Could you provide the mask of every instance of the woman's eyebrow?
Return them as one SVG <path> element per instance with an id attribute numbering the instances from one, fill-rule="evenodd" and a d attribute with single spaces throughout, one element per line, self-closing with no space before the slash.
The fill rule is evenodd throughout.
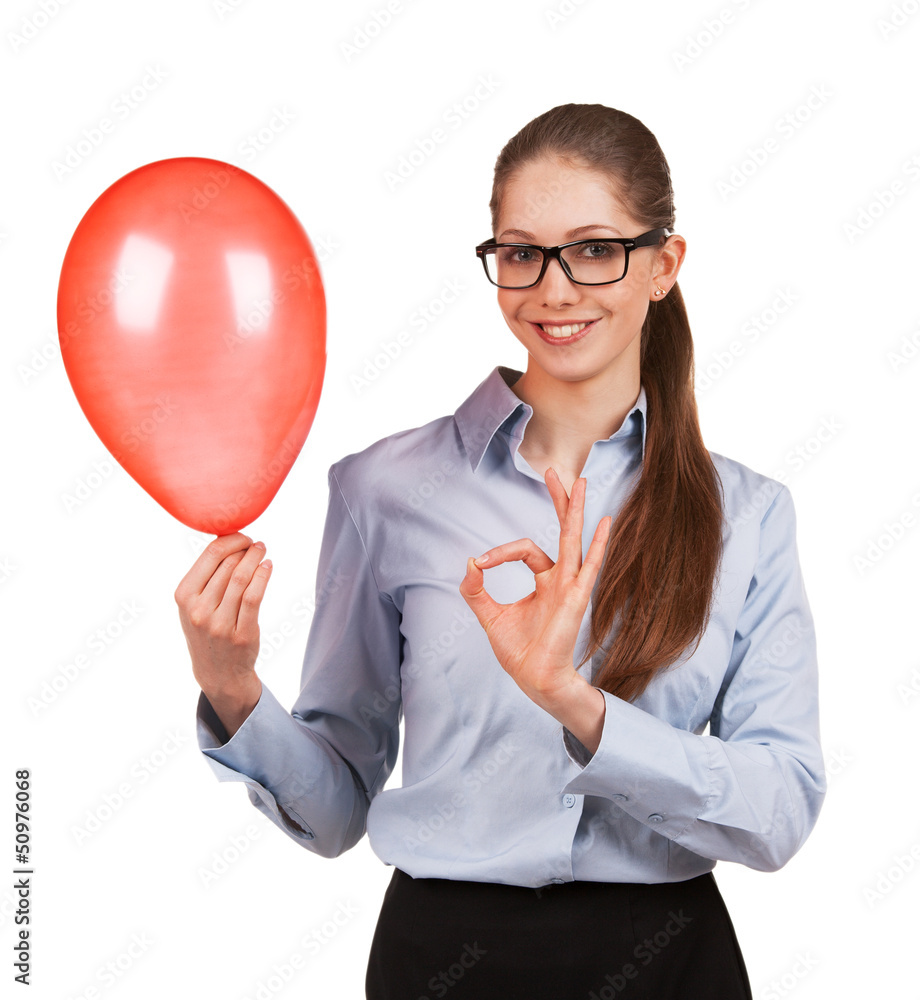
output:
<path id="1" fill-rule="evenodd" d="M 613 227 L 603 224 L 590 224 L 573 229 L 568 232 L 567 236 L 573 238 L 589 231 L 599 229 L 606 229 L 617 236 L 621 236 L 620 232 Z M 533 234 L 525 231 L 514 229 L 507 229 L 500 235 L 499 240 L 508 235 L 517 236 L 530 241 L 534 240 Z"/>

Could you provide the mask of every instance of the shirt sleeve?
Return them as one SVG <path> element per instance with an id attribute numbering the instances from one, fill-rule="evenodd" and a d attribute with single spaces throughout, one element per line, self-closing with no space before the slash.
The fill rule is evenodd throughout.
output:
<path id="1" fill-rule="evenodd" d="M 795 513 L 789 488 L 782 486 L 761 521 L 759 550 L 744 604 L 737 619 L 730 660 L 714 705 L 708 736 L 682 730 L 605 690 L 606 710 L 601 740 L 593 756 L 569 741 L 570 734 L 562 733 L 568 757 L 583 768 L 564 790 L 609 798 L 637 820 L 690 851 L 707 858 L 737 862 L 757 870 L 774 871 L 784 866 L 804 843 L 814 826 L 826 793 L 826 778 L 819 734 L 817 655 L 813 621 L 800 569 L 795 536 Z"/>
<path id="2" fill-rule="evenodd" d="M 303 663 L 300 696 L 288 713 L 264 683 L 258 704 L 230 740 L 204 694 L 200 695 L 195 723 L 199 746 L 220 781 L 244 781 L 251 803 L 299 844 L 326 858 L 337 857 L 364 837 L 369 802 L 382 789 L 396 762 L 402 708 L 399 675 L 402 648 L 399 611 L 388 596 L 379 592 L 364 545 L 332 467 L 329 473 L 329 502 L 318 566 L 315 609 Z"/>

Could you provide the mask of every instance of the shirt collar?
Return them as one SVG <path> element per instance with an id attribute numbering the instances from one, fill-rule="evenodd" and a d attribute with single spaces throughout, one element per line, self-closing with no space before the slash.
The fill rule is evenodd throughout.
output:
<path id="1" fill-rule="evenodd" d="M 456 410 L 454 417 L 473 471 L 476 471 L 492 439 L 499 428 L 520 410 L 527 420 L 532 416 L 532 408 L 515 394 L 510 387 L 523 373 L 504 366 L 497 366 Z M 637 433 L 636 424 L 642 437 L 642 458 L 644 459 L 647 417 L 647 402 L 644 387 L 640 386 L 639 394 L 635 403 L 610 439 L 627 437 Z"/>

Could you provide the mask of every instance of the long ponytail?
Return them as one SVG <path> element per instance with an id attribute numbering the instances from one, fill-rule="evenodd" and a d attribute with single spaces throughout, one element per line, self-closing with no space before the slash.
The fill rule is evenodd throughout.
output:
<path id="1" fill-rule="evenodd" d="M 675 283 L 663 300 L 650 302 L 641 334 L 640 378 L 647 397 L 646 443 L 642 469 L 611 530 L 603 566 L 594 592 L 590 638 L 583 662 L 602 649 L 603 659 L 593 678 L 594 685 L 629 701 L 642 694 L 656 673 L 672 664 L 693 644 L 697 646 L 708 623 L 722 546 L 721 482 L 701 435 L 693 382 L 694 366 L 692 333 L 680 289 Z M 632 215 L 647 230 L 662 227 L 674 228 L 673 197 L 667 163 L 654 135 L 636 118 L 604 105 L 561 105 L 534 119 L 507 143 L 497 158 L 490 209 L 495 233 L 504 188 L 515 169 L 536 158 L 557 157 L 604 172 Z"/>

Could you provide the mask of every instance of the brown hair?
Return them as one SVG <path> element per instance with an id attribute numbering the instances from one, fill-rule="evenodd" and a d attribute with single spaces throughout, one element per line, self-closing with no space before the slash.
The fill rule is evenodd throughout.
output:
<path id="1" fill-rule="evenodd" d="M 646 443 L 642 469 L 611 530 L 603 567 L 595 588 L 588 648 L 582 663 L 604 648 L 604 662 L 594 671 L 593 684 L 629 702 L 641 694 L 657 672 L 673 663 L 693 641 L 695 651 L 708 622 L 721 555 L 721 481 L 702 439 L 694 391 L 693 341 L 683 299 L 676 282 L 662 301 L 651 301 L 641 333 L 640 379 L 647 396 Z M 636 117 L 603 105 L 566 104 L 553 108 L 530 122 L 505 145 L 496 161 L 490 209 L 495 236 L 504 189 L 514 171 L 534 159 L 551 157 L 606 173 L 613 191 L 644 230 L 675 226 L 669 167 L 654 135 Z M 604 644 L 617 620 L 618 628 L 611 646 Z M 564 190 L 541 193 L 541 197 L 564 196 Z"/>

